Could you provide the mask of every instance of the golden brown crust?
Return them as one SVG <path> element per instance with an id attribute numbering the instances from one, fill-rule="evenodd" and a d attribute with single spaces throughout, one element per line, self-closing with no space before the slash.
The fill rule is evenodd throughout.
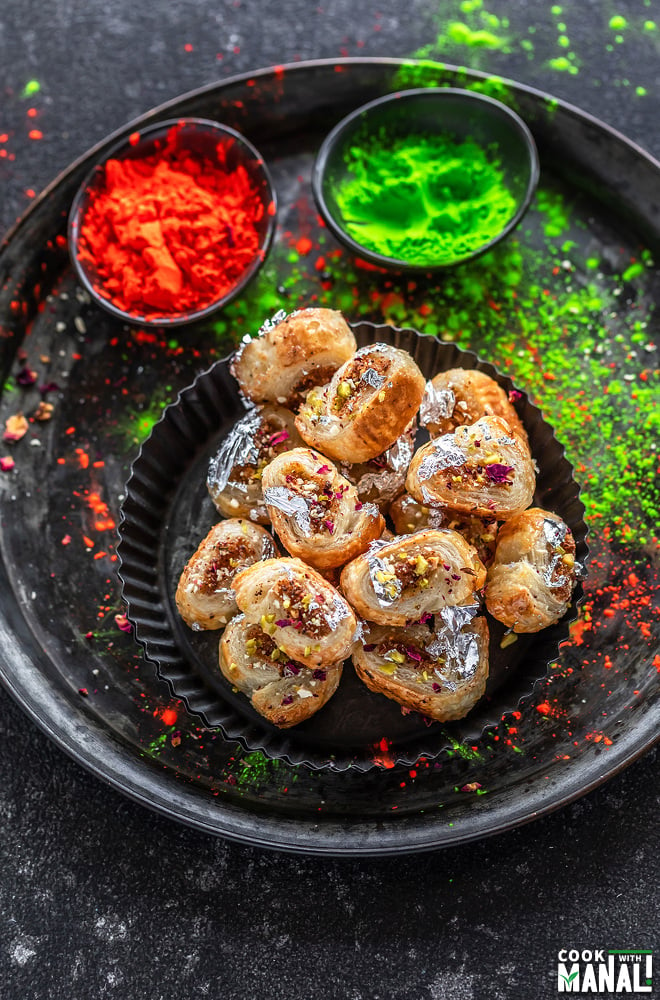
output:
<path id="1" fill-rule="evenodd" d="M 303 443 L 295 426 L 293 413 L 283 407 L 269 404 L 250 410 L 234 427 L 224 440 L 210 463 L 207 479 L 207 488 L 217 510 L 228 517 L 245 517 L 258 523 L 267 525 L 271 522 L 263 497 L 261 478 L 264 467 L 278 455 Z"/>
<path id="2" fill-rule="evenodd" d="M 313 389 L 300 409 L 295 423 L 305 442 L 332 458 L 347 463 L 366 462 L 380 455 L 394 444 L 406 430 L 418 411 L 426 383 L 417 365 L 407 352 L 382 344 L 375 344 L 361 349 L 337 371 L 328 385 L 321 389 Z"/>
<path id="3" fill-rule="evenodd" d="M 290 659 L 259 626 L 247 623 L 244 615 L 239 615 L 228 624 L 222 637 L 219 648 L 219 664 L 222 673 L 232 685 L 249 697 L 254 709 L 270 722 L 280 728 L 289 728 L 311 717 L 323 706 L 337 690 L 343 667 L 342 662 L 323 668 L 312 669 Z"/>
<path id="4" fill-rule="evenodd" d="M 482 563 L 487 566 L 492 562 L 496 544 L 498 525 L 496 519 L 467 514 L 460 515 L 453 511 L 437 507 L 427 507 L 417 502 L 409 493 L 404 493 L 389 506 L 389 514 L 399 535 L 409 534 L 427 528 L 447 528 L 458 532 L 475 548 Z"/>
<path id="5" fill-rule="evenodd" d="M 536 483 L 534 466 L 526 446 L 512 432 L 508 424 L 500 417 L 483 417 L 473 424 L 459 427 L 452 433 L 432 440 L 416 453 L 410 465 L 406 483 L 407 490 L 417 501 L 427 506 L 439 506 L 463 513 L 505 520 L 526 509 L 532 501 Z"/>
<path id="6" fill-rule="evenodd" d="M 308 308 L 294 312 L 288 316 L 278 315 L 274 324 L 267 325 L 256 338 L 241 347 L 234 359 L 231 370 L 244 394 L 256 403 L 267 401 L 296 409 L 311 386 L 326 384 L 338 368 L 353 355 L 357 347 L 354 335 L 340 313 L 326 308 Z"/>
<path id="7" fill-rule="evenodd" d="M 408 622 L 417 620 L 427 613 L 436 613 L 448 606 L 461 605 L 473 599 L 475 592 L 483 586 L 487 573 L 473 547 L 457 532 L 441 529 L 427 529 L 392 541 L 383 545 L 375 544 L 370 551 L 347 564 L 341 573 L 341 588 L 347 599 L 363 619 L 385 625 L 403 626 Z"/>
<path id="8" fill-rule="evenodd" d="M 309 667 L 318 668 L 337 663 L 346 658 L 352 648 L 357 628 L 357 620 L 352 609 L 344 598 L 322 575 L 295 557 L 267 560 L 245 570 L 236 577 L 233 584 L 238 607 L 244 613 L 249 624 L 258 624 L 289 657 Z"/>
<path id="9" fill-rule="evenodd" d="M 377 506 L 360 502 L 356 487 L 339 474 L 332 462 L 310 448 L 296 448 L 277 457 L 263 470 L 262 482 L 267 509 L 275 530 L 288 551 L 318 569 L 328 569 L 342 565 L 367 549 L 370 543 L 381 535 L 386 523 Z"/>
<path id="10" fill-rule="evenodd" d="M 486 591 L 486 606 L 493 616 L 517 633 L 534 633 L 559 621 L 569 607 L 576 582 L 575 543 L 569 528 L 558 515 L 538 508 L 530 508 L 504 524 L 499 532 L 494 562 L 489 570 Z"/>
<path id="11" fill-rule="evenodd" d="M 425 394 L 420 413 L 420 422 L 426 427 L 433 438 L 451 433 L 459 426 L 472 424 L 484 416 L 498 416 L 505 420 L 517 436 L 529 447 L 527 435 L 523 425 L 505 390 L 491 377 L 476 369 L 468 370 L 458 368 L 439 373 L 432 379 Z"/>
<path id="12" fill-rule="evenodd" d="M 235 576 L 242 570 L 258 561 L 276 556 L 278 551 L 272 537 L 264 528 L 242 519 L 228 519 L 214 525 L 188 561 L 179 579 L 175 595 L 175 600 L 179 613 L 188 626 L 196 630 L 217 629 L 226 624 L 238 611 L 232 585 Z"/>
<path id="13" fill-rule="evenodd" d="M 484 694 L 489 668 L 488 648 L 489 638 L 486 618 L 476 617 L 462 626 L 463 619 L 455 617 L 453 621 L 436 623 L 434 631 L 420 625 L 397 629 L 374 625 L 367 630 L 364 639 L 353 651 L 353 661 L 357 674 L 370 690 L 384 695 L 405 707 L 442 722 L 463 718 Z M 466 609 L 446 609 L 460 613 Z"/>

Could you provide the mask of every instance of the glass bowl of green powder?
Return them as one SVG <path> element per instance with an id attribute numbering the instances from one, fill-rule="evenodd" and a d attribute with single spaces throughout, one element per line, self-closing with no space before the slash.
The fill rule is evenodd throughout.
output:
<path id="1" fill-rule="evenodd" d="M 362 106 L 338 123 L 325 139 L 316 158 L 312 179 L 314 198 L 328 229 L 355 254 L 381 267 L 404 271 L 442 268 L 462 263 L 492 248 L 518 225 L 529 205 L 538 182 L 539 160 L 532 134 L 520 117 L 503 103 L 478 93 L 451 88 L 432 88 L 393 93 Z"/>

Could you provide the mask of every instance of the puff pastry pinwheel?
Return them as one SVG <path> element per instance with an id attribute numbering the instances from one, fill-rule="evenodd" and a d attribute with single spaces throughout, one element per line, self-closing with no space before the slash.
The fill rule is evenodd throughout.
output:
<path id="1" fill-rule="evenodd" d="M 424 391 L 426 382 L 416 363 L 407 352 L 379 343 L 361 349 L 335 373 L 327 386 L 311 389 L 296 418 L 296 426 L 306 442 L 331 458 L 349 463 L 367 462 L 390 448 L 405 431 L 417 413 Z"/>
<path id="2" fill-rule="evenodd" d="M 471 425 L 460 425 L 453 433 L 444 435 L 429 442 L 416 453 L 410 465 L 406 483 L 407 491 L 423 505 L 445 507 L 458 512 L 505 520 L 526 509 L 532 503 L 536 482 L 534 465 L 526 445 L 511 430 L 508 424 L 500 417 L 483 417 Z"/>
<path id="3" fill-rule="evenodd" d="M 527 434 L 521 421 L 505 390 L 491 377 L 476 369 L 467 370 L 458 368 L 439 373 L 427 384 L 419 415 L 420 424 L 426 427 L 433 438 L 453 432 L 458 426 L 472 424 L 484 416 L 498 416 L 506 420 L 513 432 L 528 445 Z"/>
<path id="4" fill-rule="evenodd" d="M 289 728 L 311 717 L 327 702 L 337 689 L 343 668 L 343 662 L 322 668 L 311 668 L 293 660 L 257 625 L 247 623 L 243 615 L 238 615 L 227 626 L 220 642 L 219 661 L 221 672 L 230 683 L 248 696 L 254 709 L 273 724 L 281 728 Z"/>
<path id="5" fill-rule="evenodd" d="M 181 616 L 188 626 L 196 630 L 217 629 L 225 625 L 238 611 L 232 583 L 237 573 L 254 563 L 277 556 L 278 550 L 271 535 L 263 528 L 243 519 L 226 519 L 213 526 L 188 561 L 179 579 L 175 595 L 175 603 Z"/>
<path id="6" fill-rule="evenodd" d="M 385 515 L 391 502 L 404 491 L 408 467 L 414 453 L 416 427 L 411 426 L 382 454 L 366 462 L 352 464 L 343 462 L 339 462 L 339 470 L 357 489 L 360 501 L 376 503 Z"/>
<path id="7" fill-rule="evenodd" d="M 311 668 L 326 667 L 344 660 L 350 652 L 357 630 L 357 620 L 353 611 L 342 595 L 316 571 L 297 558 L 284 558 L 263 561 L 239 573 L 233 584 L 238 606 L 245 615 L 248 624 L 258 624 L 291 659 Z"/>
<path id="8" fill-rule="evenodd" d="M 265 501 L 274 528 L 288 552 L 319 569 L 330 569 L 341 565 L 367 549 L 370 543 L 380 536 L 385 526 L 385 521 L 375 504 L 363 504 L 359 499 L 356 487 L 338 473 L 335 464 L 310 448 L 296 448 L 278 456 L 263 469 L 262 480 Z"/>
<path id="9" fill-rule="evenodd" d="M 207 488 L 217 510 L 228 517 L 247 517 L 261 524 L 270 524 L 270 518 L 263 498 L 261 478 L 264 467 L 279 454 L 303 443 L 295 427 L 293 413 L 285 408 L 268 404 L 262 407 L 253 407 L 233 427 L 210 462 L 207 477 Z"/>
<path id="10" fill-rule="evenodd" d="M 445 608 L 436 618 L 433 630 L 421 624 L 400 628 L 372 625 L 365 631 L 364 642 L 354 648 L 353 661 L 357 673 L 368 688 L 432 719 L 443 722 L 463 718 L 484 694 L 489 668 L 488 652 L 489 636 L 486 619 L 478 616 L 478 605 Z"/>
<path id="11" fill-rule="evenodd" d="M 467 514 L 459 515 L 450 510 L 436 507 L 428 507 L 421 504 L 408 493 L 403 493 L 389 506 L 389 513 L 398 535 L 410 534 L 425 528 L 447 528 L 459 532 L 468 542 L 474 546 L 481 561 L 487 567 L 492 561 L 495 550 L 498 528 L 498 522 L 494 519 Z"/>
<path id="12" fill-rule="evenodd" d="M 499 531 L 494 561 L 489 570 L 486 588 L 486 605 L 491 615 L 517 633 L 534 633 L 559 621 L 569 607 L 576 582 L 575 542 L 569 528 L 558 515 L 538 508 L 530 508 L 504 524 Z"/>
<path id="13" fill-rule="evenodd" d="M 353 355 L 357 345 L 351 329 L 338 311 L 322 308 L 306 308 L 286 316 L 284 312 L 279 313 L 263 327 L 258 337 L 240 346 L 231 365 L 231 370 L 245 396 L 257 403 L 266 401 L 296 408 L 311 387 L 326 384 L 337 369 Z"/>
<path id="14" fill-rule="evenodd" d="M 424 614 L 440 612 L 444 607 L 468 603 L 485 583 L 486 571 L 474 548 L 458 532 L 442 529 L 429 529 L 382 544 L 375 541 L 367 552 L 346 565 L 341 573 L 341 588 L 348 601 L 362 618 L 383 625 L 402 626 L 411 621 L 418 621 Z"/>

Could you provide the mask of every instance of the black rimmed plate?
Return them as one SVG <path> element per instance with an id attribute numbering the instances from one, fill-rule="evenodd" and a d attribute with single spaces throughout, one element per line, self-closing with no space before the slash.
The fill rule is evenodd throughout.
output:
<path id="1" fill-rule="evenodd" d="M 486 695 L 464 719 L 449 724 L 431 723 L 416 713 L 403 713 L 397 704 L 368 690 L 356 676 L 348 660 L 337 693 L 314 717 L 293 729 L 281 730 L 261 718 L 242 694 L 234 692 L 217 667 L 219 631 L 195 632 L 183 623 L 173 602 L 177 583 L 187 560 L 218 517 L 205 487 L 209 461 L 245 409 L 227 359 L 202 374 L 167 408 L 135 461 L 127 486 L 120 527 L 120 574 L 129 617 L 148 656 L 172 690 L 209 728 L 219 727 L 227 740 L 238 740 L 246 749 L 317 769 L 369 769 L 376 766 L 376 749 L 383 746 L 395 764 L 413 766 L 423 756 L 428 762 L 453 746 L 478 742 L 485 728 L 496 726 L 503 715 L 514 711 L 558 654 L 560 642 L 567 640 L 570 622 L 575 619 L 583 588 L 577 586 L 570 609 L 558 624 L 533 636 L 519 636 L 514 644 L 500 648 L 505 628 L 489 616 L 490 670 Z M 407 350 L 428 379 L 449 368 L 479 369 L 494 378 L 508 393 L 515 388 L 521 395 L 515 403 L 527 432 L 539 471 L 534 505 L 556 512 L 569 526 L 575 539 L 577 561 L 584 566 L 587 555 L 584 509 L 572 469 L 553 430 L 519 387 L 474 354 L 413 331 L 363 322 L 352 326 L 359 347 L 379 342 Z"/>
<path id="2" fill-rule="evenodd" d="M 532 281 L 571 316 L 562 261 L 571 254 L 575 290 L 592 282 L 603 295 L 605 314 L 594 304 L 587 321 L 603 320 L 596 346 L 617 371 L 633 317 L 643 320 L 660 298 L 655 271 L 624 282 L 620 275 L 644 245 L 660 251 L 659 164 L 624 137 L 580 110 L 523 86 L 452 67 L 379 59 L 314 62 L 243 75 L 184 96 L 129 124 L 87 153 L 35 199 L 0 250 L 0 359 L 10 384 L 0 398 L 0 424 L 20 409 L 32 416 L 41 398 L 39 388 L 53 382 L 59 387 L 46 397 L 56 404 L 49 423 L 30 422 L 28 435 L 9 449 L 17 467 L 0 476 L 0 680 L 30 717 L 78 762 L 131 798 L 195 828 L 246 843 L 308 853 L 347 855 L 392 854 L 434 849 L 509 830 L 581 796 L 632 762 L 657 740 L 660 726 L 656 656 L 660 656 L 658 568 L 650 549 L 634 539 L 626 546 L 611 538 L 612 518 L 590 522 L 591 573 L 583 585 L 591 616 L 516 713 L 463 752 L 445 751 L 430 767 L 377 769 L 315 772 L 264 759 L 198 724 L 146 662 L 122 618 L 112 527 L 140 440 L 166 403 L 272 310 L 329 296 L 348 315 L 381 322 L 389 302 L 399 294 L 378 272 L 357 270 L 315 224 L 309 184 L 314 157 L 327 130 L 358 105 L 405 86 L 492 87 L 529 122 L 541 159 L 539 198 L 569 204 L 571 250 L 564 249 L 565 235 L 549 236 L 533 202 L 518 240 L 517 302 L 524 298 Z M 224 330 L 207 321 L 185 329 L 185 338 L 138 334 L 81 299 L 64 240 L 70 203 L 83 178 L 106 149 L 138 127 L 181 115 L 220 118 L 255 142 L 269 164 L 278 195 L 280 227 L 268 260 L 246 298 L 230 307 Z M 487 352 L 480 345 L 488 329 L 470 321 L 461 335 L 503 368 L 529 347 L 502 312 L 492 311 L 493 329 L 502 330 Z M 559 434 L 598 485 L 598 454 L 573 433 L 586 417 L 582 410 L 559 426 Z M 497 302 L 507 289 L 497 265 L 485 270 L 484 257 L 475 265 L 473 294 L 459 304 L 470 312 L 476 294 Z M 593 390 L 593 359 L 556 326 L 557 349 L 568 356 L 576 384 Z M 444 286 L 434 288 L 435 308 L 422 325 L 412 315 L 427 294 L 421 281 L 396 316 L 400 325 L 428 326 L 449 299 Z M 22 347 L 40 378 L 31 388 L 14 387 Z M 640 349 L 624 370 L 640 374 L 657 365 L 657 356 Z M 622 430 L 635 431 L 639 449 L 649 442 L 639 434 L 640 416 L 621 409 Z M 290 244 L 300 236 L 319 242 L 320 251 L 297 257 Z M 604 262 L 595 272 L 579 264 L 594 257 Z M 637 483 L 622 482 L 634 506 Z M 645 337 L 657 336 L 657 322 L 651 317 Z M 539 302 L 527 308 L 540 325 Z M 320 252 L 333 267 L 316 269 Z"/>

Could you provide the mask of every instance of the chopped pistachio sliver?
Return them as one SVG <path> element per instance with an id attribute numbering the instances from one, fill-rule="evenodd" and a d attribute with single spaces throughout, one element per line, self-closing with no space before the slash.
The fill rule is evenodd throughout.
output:
<path id="1" fill-rule="evenodd" d="M 500 643 L 500 648 L 504 649 L 513 644 L 517 641 L 518 637 L 515 633 L 512 632 L 505 635 L 502 639 Z"/>
<path id="2" fill-rule="evenodd" d="M 422 554 L 418 554 L 415 566 L 415 574 L 419 576 L 423 576 L 429 568 L 429 563 Z"/>

